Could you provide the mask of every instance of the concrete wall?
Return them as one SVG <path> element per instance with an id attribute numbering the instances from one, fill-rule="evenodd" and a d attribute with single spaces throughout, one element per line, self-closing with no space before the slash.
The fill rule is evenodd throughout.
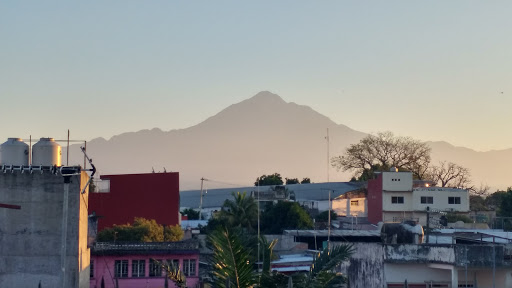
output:
<path id="1" fill-rule="evenodd" d="M 413 196 L 411 192 L 383 192 L 383 211 L 412 211 L 413 203 Z M 403 203 L 392 203 L 392 197 L 403 197 L 404 200 Z"/>
<path id="2" fill-rule="evenodd" d="M 354 288 L 381 288 L 385 287 L 384 260 L 384 252 L 383 245 L 379 243 L 353 243 L 354 252 L 349 262 L 342 264 L 341 269 L 342 273 L 348 275 L 349 281 L 349 287 Z M 334 245 L 339 244 L 345 244 L 343 243 L 334 243 Z"/>
<path id="3" fill-rule="evenodd" d="M 452 210 L 462 212 L 469 212 L 469 194 L 468 190 L 448 188 L 436 187 L 431 187 L 429 188 L 418 188 L 414 189 L 413 193 L 412 210 L 426 210 L 426 207 L 429 206 L 431 210 L 433 209 L 445 211 L 448 210 Z M 421 204 L 421 196 L 426 196 L 433 197 L 433 204 Z M 450 197 L 460 197 L 460 204 L 449 204 L 448 199 Z"/>
<path id="4" fill-rule="evenodd" d="M 413 182 L 412 177 L 412 172 L 382 172 L 382 183 L 383 183 L 382 187 L 383 191 L 394 191 L 398 192 L 401 191 L 403 192 L 408 191 L 412 191 Z"/>
<path id="5" fill-rule="evenodd" d="M 340 216 L 348 216 L 367 217 L 367 207 L 366 198 L 352 198 L 348 199 L 336 199 L 332 201 L 332 208 L 335 213 Z"/>
<path id="6" fill-rule="evenodd" d="M 87 198 L 83 199 L 80 194 L 81 179 L 89 176 L 71 176 L 69 185 L 68 202 L 63 206 L 65 190 L 64 178 L 60 175 L 55 175 L 45 171 L 44 173 L 34 172 L 34 174 L 17 172 L 0 174 L 0 203 L 12 204 L 21 206 L 20 210 L 0 209 L 0 287 L 36 287 L 40 282 L 42 287 L 77 287 L 84 288 L 89 286 L 88 278 L 84 277 L 87 272 L 89 252 L 86 247 L 87 233 L 87 210 L 85 210 Z M 66 227 L 67 233 L 65 240 L 65 258 L 61 258 L 63 246 L 62 236 L 63 230 L 63 218 L 64 206 L 68 211 Z M 64 284 L 60 265 L 65 262 L 65 282 Z"/>

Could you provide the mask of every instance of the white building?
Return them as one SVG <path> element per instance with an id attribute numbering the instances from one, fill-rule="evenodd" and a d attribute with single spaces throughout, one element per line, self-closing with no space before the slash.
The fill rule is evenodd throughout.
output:
<path id="1" fill-rule="evenodd" d="M 444 212 L 469 213 L 469 192 L 463 189 L 440 187 L 427 187 L 413 188 L 412 172 L 383 172 L 375 179 L 368 182 L 368 217 L 369 221 L 375 224 L 379 222 L 400 222 L 404 220 L 414 220 L 422 225 L 426 225 L 427 210 L 431 212 Z"/>

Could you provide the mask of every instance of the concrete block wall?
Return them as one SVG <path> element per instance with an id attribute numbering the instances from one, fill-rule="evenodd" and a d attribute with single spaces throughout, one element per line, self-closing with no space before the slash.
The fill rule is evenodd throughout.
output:
<path id="1" fill-rule="evenodd" d="M 80 188 L 87 176 L 83 171 L 81 175 L 71 176 L 67 203 L 68 213 L 65 260 L 66 282 L 63 283 L 61 266 L 63 220 L 64 178 L 60 175 L 56 175 L 49 172 L 23 173 L 17 171 L 0 174 L 0 203 L 20 205 L 20 210 L 0 208 L 0 287 L 38 287 L 39 282 L 44 287 L 89 287 L 88 278 L 83 276 L 88 270 L 89 262 L 89 251 L 86 246 L 87 233 L 82 233 L 85 217 L 85 232 L 87 229 L 87 216 L 86 203 L 80 194 Z M 78 241 L 84 237 L 85 249 Z"/>

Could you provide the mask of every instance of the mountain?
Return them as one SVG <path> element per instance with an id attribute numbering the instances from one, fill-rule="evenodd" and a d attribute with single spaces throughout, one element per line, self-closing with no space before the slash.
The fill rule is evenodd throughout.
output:
<path id="1" fill-rule="evenodd" d="M 101 174 L 144 173 L 167 170 L 180 172 L 180 185 L 182 190 L 195 189 L 199 186 L 201 177 L 212 180 L 205 183 L 210 188 L 234 185 L 243 186 L 251 186 L 259 175 L 279 172 L 283 177 L 296 178 L 310 177 L 313 182 L 325 182 L 327 178 L 327 152 L 326 129 L 329 129 L 330 156 L 340 155 L 348 145 L 358 142 L 366 134 L 334 122 L 327 117 L 306 106 L 286 102 L 277 95 L 264 91 L 246 100 L 228 107 L 217 114 L 194 126 L 184 129 L 165 131 L 159 129 L 145 130 L 120 134 L 108 140 L 97 138 L 87 143 L 87 151 Z M 466 148 L 454 147 L 446 143 L 432 141 L 433 159 L 443 159 L 456 162 L 474 170 L 475 180 L 488 179 L 487 183 L 492 186 L 503 187 L 509 184 L 503 174 L 507 160 L 512 160 L 512 150 L 485 152 L 477 152 Z M 337 172 L 334 168 L 329 167 L 330 181 L 347 181 L 350 177 L 350 173 Z M 70 163 L 83 163 L 82 155 L 77 146 L 70 146 Z M 484 165 L 492 165 L 492 169 L 479 169 Z"/>

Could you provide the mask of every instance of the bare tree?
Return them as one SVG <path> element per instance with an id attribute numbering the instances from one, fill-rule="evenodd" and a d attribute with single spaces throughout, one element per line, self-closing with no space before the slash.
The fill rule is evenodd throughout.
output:
<path id="1" fill-rule="evenodd" d="M 456 164 L 451 162 L 441 161 L 439 165 L 430 167 L 428 173 L 428 178 L 433 181 L 438 185 L 442 187 L 454 187 L 466 189 L 473 191 L 475 190 L 471 183 L 471 175 L 469 169 Z"/>
<path id="2" fill-rule="evenodd" d="M 416 178 L 423 179 L 430 161 L 430 148 L 426 143 L 407 137 L 396 136 L 391 132 L 380 132 L 375 135 L 370 135 L 360 140 L 360 142 L 349 146 L 346 150 L 344 155 L 331 158 L 331 165 L 339 170 L 347 171 L 350 170 L 355 170 L 357 175 L 370 175 L 376 170 L 384 171 L 388 170 L 392 167 L 401 168 L 413 172 Z"/>

